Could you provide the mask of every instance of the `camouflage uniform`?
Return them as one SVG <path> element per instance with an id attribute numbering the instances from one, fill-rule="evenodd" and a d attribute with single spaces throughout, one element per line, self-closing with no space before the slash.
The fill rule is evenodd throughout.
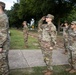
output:
<path id="1" fill-rule="evenodd" d="M 41 19 L 38 24 L 38 34 L 39 32 L 38 37 L 39 43 L 41 41 L 42 29 L 39 27 L 42 25 L 43 21 Z"/>
<path id="2" fill-rule="evenodd" d="M 74 69 L 76 69 L 76 29 L 75 31 L 71 29 L 71 30 L 68 31 L 68 38 L 69 36 L 68 40 L 69 42 L 68 46 L 69 52 L 68 51 L 69 59 L 69 64 L 73 66 Z M 73 62 L 71 64 L 71 57 L 70 59 L 71 54 L 70 56 L 70 50 L 72 53 L 72 60 Z"/>
<path id="3" fill-rule="evenodd" d="M 42 46 L 41 48 L 41 43 L 42 33 L 42 29 L 40 28 L 43 23 L 42 18 L 38 23 L 38 40 L 40 47 L 42 51 L 43 54 Z"/>
<path id="4" fill-rule="evenodd" d="M 9 69 L 8 58 L 9 44 L 9 37 L 8 30 L 9 26 L 8 23 L 8 19 L 6 15 L 7 14 L 2 13 L 4 14 L 0 14 L 0 48 L 3 48 L 3 50 L 0 54 L 0 74 L 3 75 L 8 75 L 9 73 Z"/>
<path id="5" fill-rule="evenodd" d="M 42 18 L 38 23 L 38 38 L 39 44 L 40 44 L 42 36 L 42 29 L 40 28 L 42 24 L 46 23 L 43 21 L 42 22 Z M 45 17 L 45 16 L 44 15 L 44 17 Z"/>
<path id="6" fill-rule="evenodd" d="M 65 51 L 69 50 L 68 49 L 67 47 L 68 45 L 68 32 L 67 34 L 68 27 L 66 28 L 67 27 L 63 27 L 63 38 Z"/>
<path id="7" fill-rule="evenodd" d="M 41 31 L 40 37 L 41 41 L 40 39 L 41 42 L 40 43 L 43 54 L 44 58 L 44 62 L 46 63 L 47 67 L 47 69 L 51 71 L 52 70 L 53 70 L 52 66 L 51 62 L 52 64 L 52 49 L 51 51 L 50 47 L 53 47 L 53 49 L 56 43 L 56 28 L 53 23 L 49 24 L 43 24 L 43 20 L 42 19 L 39 21 L 40 25 L 40 33 Z"/>
<path id="8" fill-rule="evenodd" d="M 25 46 L 28 46 L 28 27 L 26 26 L 23 27 L 23 32 L 24 38 Z"/>

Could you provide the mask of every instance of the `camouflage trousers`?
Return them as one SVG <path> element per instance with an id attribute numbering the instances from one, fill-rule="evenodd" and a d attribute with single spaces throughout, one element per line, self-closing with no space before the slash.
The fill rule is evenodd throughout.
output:
<path id="1" fill-rule="evenodd" d="M 38 38 L 38 42 L 41 48 L 41 35 L 39 34 Z"/>
<path id="2" fill-rule="evenodd" d="M 67 52 L 68 50 L 68 42 L 66 38 L 63 39 L 64 43 L 64 47 Z"/>
<path id="3" fill-rule="evenodd" d="M 75 70 L 76 68 L 76 51 L 72 51 L 72 64 L 71 61 L 70 55 L 71 56 L 69 51 L 68 53 L 68 57 L 69 65 L 73 64 L 72 65 Z"/>
<path id="4" fill-rule="evenodd" d="M 26 35 L 28 34 L 24 35 L 24 40 L 25 46 L 28 46 L 28 35 Z"/>
<path id="5" fill-rule="evenodd" d="M 52 69 L 53 71 L 52 62 L 52 50 L 50 50 L 50 42 L 43 41 L 42 40 L 40 44 L 41 46 L 42 52 L 44 57 L 44 61 L 47 67 L 47 69 L 51 71 Z"/>
<path id="6" fill-rule="evenodd" d="M 5 51 L 5 50 L 1 53 L 0 54 L 0 75 L 8 75 L 9 74 L 9 70 L 8 57 L 8 51 Z"/>

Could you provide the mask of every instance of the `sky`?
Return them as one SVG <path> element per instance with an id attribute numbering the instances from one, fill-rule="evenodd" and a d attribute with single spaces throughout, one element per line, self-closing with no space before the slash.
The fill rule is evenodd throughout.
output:
<path id="1" fill-rule="evenodd" d="M 4 9 L 10 10 L 11 8 L 12 5 L 13 7 L 14 2 L 17 2 L 17 0 L 0 0 L 1 1 L 5 3 L 6 4 L 6 8 Z"/>

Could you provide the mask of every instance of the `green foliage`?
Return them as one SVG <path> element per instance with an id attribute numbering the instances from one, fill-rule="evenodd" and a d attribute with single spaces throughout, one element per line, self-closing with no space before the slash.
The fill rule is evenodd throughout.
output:
<path id="1" fill-rule="evenodd" d="M 32 18 L 36 19 L 34 20 L 37 21 L 43 16 L 47 15 L 49 13 L 54 15 L 55 16 L 55 20 L 54 20 L 56 24 L 59 24 L 60 23 L 60 19 L 61 21 L 63 17 L 63 21 L 65 19 L 72 20 L 71 16 L 72 18 L 73 16 L 68 13 L 71 13 L 69 12 L 74 13 L 70 11 L 74 10 L 76 9 L 72 9 L 76 7 L 76 0 L 20 0 L 20 4 L 16 3 L 14 5 L 10 11 L 8 12 L 11 12 L 7 14 L 11 14 L 9 16 L 10 21 L 10 25 L 14 26 L 18 28 L 19 27 L 21 27 L 21 24 L 23 20 L 25 20 L 30 23 L 31 18 Z M 69 16 L 67 19 L 68 14 Z"/>
<path id="2" fill-rule="evenodd" d="M 38 17 L 39 16 L 40 17 L 43 15 L 45 15 L 49 13 L 51 13 L 61 18 L 62 17 L 66 15 L 66 14 L 70 12 L 71 9 L 72 11 L 72 6 L 74 6 L 71 0 L 67 1 L 69 0 L 21 0 L 20 3 L 20 10 L 22 14 L 23 12 L 23 15 L 22 16 L 27 13 L 28 14 L 34 15 L 34 16 Z M 39 15 L 37 16 L 35 15 Z M 25 10 L 24 11 L 24 9 L 25 9 Z"/>
<path id="3" fill-rule="evenodd" d="M 67 19 L 69 22 L 74 21 L 76 21 L 76 9 L 73 9 L 67 17 Z"/>
<path id="4" fill-rule="evenodd" d="M 24 18 L 22 17 L 29 18 L 27 17 L 31 18 L 32 17 L 36 19 L 37 20 L 44 15 L 49 14 L 47 13 L 51 13 L 50 10 L 51 12 L 52 4 L 53 4 L 51 0 L 22 0 L 20 1 L 20 5 L 19 14 L 20 18 Z"/>
<path id="5" fill-rule="evenodd" d="M 10 27 L 14 27 L 18 28 L 21 27 L 20 21 L 22 20 L 19 19 L 18 12 L 19 8 L 19 4 L 17 3 L 15 3 L 13 7 L 12 7 L 10 11 L 7 12 L 9 19 Z"/>

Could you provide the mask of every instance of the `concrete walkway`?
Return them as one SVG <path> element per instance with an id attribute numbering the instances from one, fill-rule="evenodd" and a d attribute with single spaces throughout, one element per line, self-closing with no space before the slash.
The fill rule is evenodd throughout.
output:
<path id="1" fill-rule="evenodd" d="M 9 53 L 9 61 L 10 69 L 22 68 L 26 68 L 30 66 L 31 67 L 44 66 L 45 66 L 45 64 L 43 60 L 43 56 L 41 50 L 10 50 Z M 53 53 L 52 58 L 53 56 L 53 60 L 52 64 L 55 65 L 61 65 L 68 64 L 68 60 L 67 55 L 62 54 L 63 50 L 57 49 L 59 50 L 54 50 Z"/>

